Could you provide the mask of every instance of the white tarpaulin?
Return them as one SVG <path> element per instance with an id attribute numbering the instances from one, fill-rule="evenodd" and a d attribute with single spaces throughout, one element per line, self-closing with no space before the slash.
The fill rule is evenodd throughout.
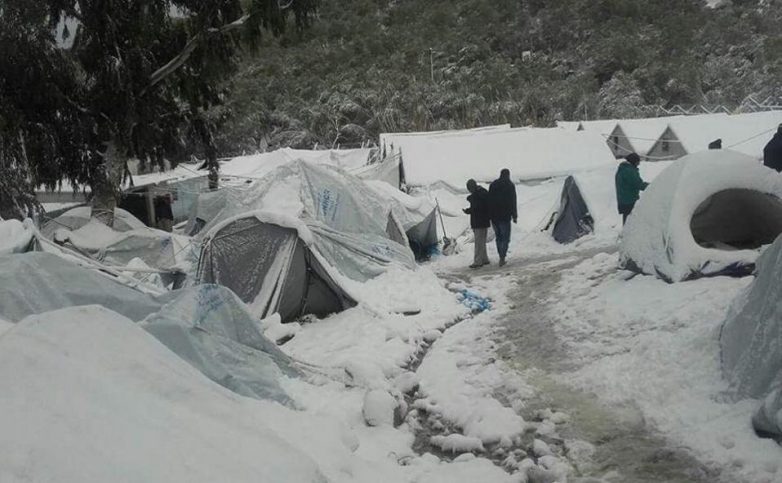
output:
<path id="1" fill-rule="evenodd" d="M 0 220 L 0 255 L 25 252 L 30 248 L 34 235 L 32 227 L 28 225 L 29 221 L 23 223 L 17 220 L 13 219 L 11 220 Z"/>

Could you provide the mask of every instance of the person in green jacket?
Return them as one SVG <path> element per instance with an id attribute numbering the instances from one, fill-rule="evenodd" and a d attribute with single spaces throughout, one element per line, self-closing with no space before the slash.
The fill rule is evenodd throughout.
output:
<path id="1" fill-rule="evenodd" d="M 619 214 L 623 215 L 623 225 L 634 208 L 634 206 L 640 196 L 640 191 L 644 190 L 648 185 L 641 177 L 639 171 L 640 157 L 635 153 L 630 153 L 619 166 L 616 172 L 615 181 L 618 209 Z"/>

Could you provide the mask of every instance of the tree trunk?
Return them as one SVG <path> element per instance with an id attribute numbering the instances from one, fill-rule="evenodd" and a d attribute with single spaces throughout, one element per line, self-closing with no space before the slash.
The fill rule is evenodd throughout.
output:
<path id="1" fill-rule="evenodd" d="M 126 161 L 125 155 L 118 150 L 114 141 L 110 141 L 106 143 L 106 149 L 103 155 L 104 160 L 97 178 L 93 180 L 91 187 L 93 196 L 93 202 L 92 217 L 109 226 L 113 226 L 114 218 L 114 209 L 116 208 L 120 191 L 121 183 Z"/>

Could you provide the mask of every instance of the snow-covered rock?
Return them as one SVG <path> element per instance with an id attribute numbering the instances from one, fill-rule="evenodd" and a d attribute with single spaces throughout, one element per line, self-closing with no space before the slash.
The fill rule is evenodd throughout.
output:
<path id="1" fill-rule="evenodd" d="M 362 414 L 367 425 L 371 426 L 394 425 L 394 413 L 398 406 L 396 399 L 387 391 L 382 389 L 374 389 L 366 392 L 363 403 Z"/>
<path id="2" fill-rule="evenodd" d="M 29 221 L 23 223 L 14 219 L 9 220 L 0 220 L 0 255 L 12 253 L 18 253 L 26 251 L 32 241 L 33 235 L 33 229 L 28 225 Z"/>
<path id="3" fill-rule="evenodd" d="M 460 434 L 455 433 L 445 436 L 438 435 L 430 437 L 430 443 L 441 448 L 444 451 L 455 453 L 461 453 L 477 451 L 484 452 L 484 447 L 480 439 L 472 437 L 468 437 Z"/>

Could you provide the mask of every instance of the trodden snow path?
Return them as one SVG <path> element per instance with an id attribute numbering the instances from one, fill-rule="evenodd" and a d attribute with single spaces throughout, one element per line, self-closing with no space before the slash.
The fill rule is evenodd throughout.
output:
<path id="1" fill-rule="evenodd" d="M 504 268 L 489 267 L 475 271 L 447 269 L 440 275 L 481 287 L 498 301 L 482 333 L 472 347 L 487 349 L 484 357 L 503 375 L 492 384 L 495 397 L 514 409 L 526 422 L 525 436 L 531 433 L 548 448 L 526 444 L 525 451 L 538 466 L 567 469 L 568 481 L 649 482 L 782 482 L 782 447 L 756 437 L 748 425 L 754 401 L 730 402 L 724 395 L 726 388 L 720 377 L 717 332 L 730 302 L 749 283 L 749 279 L 716 278 L 671 285 L 651 277 L 637 276 L 617 270 L 617 256 L 610 247 L 529 259 L 514 259 Z M 429 358 L 436 352 L 438 344 L 466 329 L 468 325 L 454 328 L 435 344 Z M 547 448 L 558 461 L 547 459 Z"/>

